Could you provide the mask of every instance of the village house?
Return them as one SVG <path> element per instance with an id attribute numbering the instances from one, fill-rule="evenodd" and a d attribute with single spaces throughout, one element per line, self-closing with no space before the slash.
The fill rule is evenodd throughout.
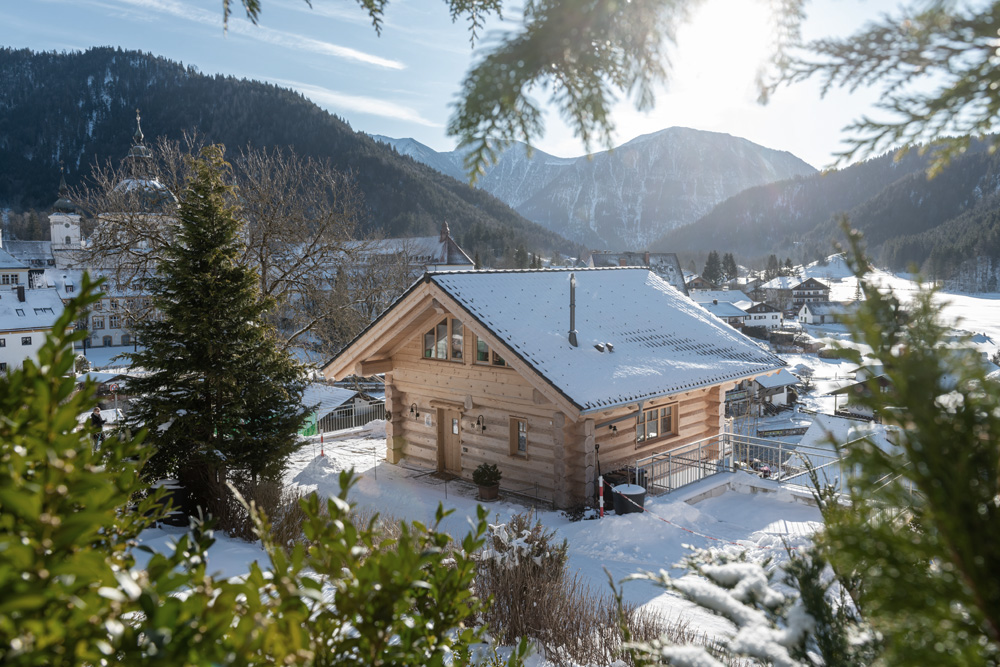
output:
<path id="1" fill-rule="evenodd" d="M 807 303 L 828 302 L 830 297 L 830 288 L 814 278 L 808 278 L 808 279 L 796 285 L 792 288 L 792 306 L 797 309 Z"/>
<path id="2" fill-rule="evenodd" d="M 698 275 L 696 275 L 687 280 L 686 286 L 689 291 L 700 290 L 718 290 L 719 286 L 709 281 Z"/>
<path id="3" fill-rule="evenodd" d="M 496 463 L 504 475 L 501 488 L 507 492 L 527 491 L 562 508 L 592 501 L 599 467 L 607 471 L 646 456 L 718 434 L 723 427 L 725 393 L 739 383 L 777 372 L 785 363 L 703 310 L 649 270 L 634 268 L 428 273 L 410 287 L 395 303 L 322 369 L 327 378 L 384 373 L 387 416 L 386 459 L 469 478 L 480 463 Z"/>
<path id="4" fill-rule="evenodd" d="M 807 303 L 802 305 L 798 312 L 798 319 L 800 323 L 813 325 L 818 324 L 827 324 L 843 322 L 845 317 L 855 310 L 857 302 L 839 302 L 821 301 L 823 302 Z"/>
<path id="5" fill-rule="evenodd" d="M 747 313 L 730 302 L 714 299 L 707 302 L 697 301 L 698 305 L 728 324 L 736 328 L 742 328 L 748 316 Z"/>
<path id="6" fill-rule="evenodd" d="M 779 276 L 760 285 L 759 289 L 763 294 L 764 300 L 769 304 L 783 311 L 789 309 L 792 303 L 792 296 L 793 288 L 802 282 L 800 278 L 796 276 Z"/>
<path id="7" fill-rule="evenodd" d="M 37 354 L 63 310 L 63 304 L 55 290 L 49 289 L 27 290 L 22 283 L 11 287 L 0 289 L 0 372 L 6 372 L 22 366 L 24 361 L 29 358 L 37 358 Z"/>
<path id="8" fill-rule="evenodd" d="M 765 302 L 761 302 L 744 309 L 748 316 L 745 322 L 745 326 L 762 327 L 769 330 L 777 329 L 781 327 L 783 323 L 782 313 L 779 309 Z"/>

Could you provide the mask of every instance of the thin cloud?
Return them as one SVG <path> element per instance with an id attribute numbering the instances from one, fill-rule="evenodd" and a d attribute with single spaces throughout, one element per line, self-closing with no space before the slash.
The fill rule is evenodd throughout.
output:
<path id="1" fill-rule="evenodd" d="M 405 65 L 398 61 L 384 58 L 351 48 L 289 32 L 252 24 L 247 20 L 231 16 L 228 25 L 229 32 L 284 48 L 309 52 L 396 70 L 405 69 Z M 173 0 L 120 0 L 123 4 L 149 11 L 154 11 L 204 25 L 221 28 L 222 24 L 221 14 L 198 8 Z"/>
<path id="2" fill-rule="evenodd" d="M 424 118 L 414 109 L 384 100 L 368 97 L 344 94 L 322 87 L 295 81 L 278 79 L 273 81 L 277 84 L 287 86 L 301 93 L 315 102 L 324 106 L 341 110 L 362 113 L 420 124 L 428 127 L 439 128 L 444 125 Z"/>

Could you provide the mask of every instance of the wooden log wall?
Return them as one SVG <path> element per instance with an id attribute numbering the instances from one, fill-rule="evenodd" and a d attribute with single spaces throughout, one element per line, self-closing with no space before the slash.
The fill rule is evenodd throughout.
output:
<path id="1" fill-rule="evenodd" d="M 422 331 L 393 356 L 393 371 L 386 376 L 388 409 L 392 410 L 392 418 L 387 429 L 387 461 L 402 454 L 414 464 L 430 468 L 442 468 L 438 453 L 438 406 L 456 410 L 460 415 L 461 457 L 461 477 L 471 479 L 474 468 L 483 462 L 497 464 L 503 474 L 501 488 L 555 503 L 556 470 L 565 471 L 564 434 L 565 416 L 513 369 L 472 363 L 471 357 L 462 362 L 423 359 Z M 510 420 L 512 416 L 527 420 L 527 456 L 510 454 Z M 474 352 L 474 336 L 467 330 L 464 350 L 469 358 Z M 481 429 L 475 424 L 481 416 L 485 427 Z"/>
<path id="2" fill-rule="evenodd" d="M 635 447 L 637 405 L 585 416 L 574 422 L 513 369 L 473 363 L 475 335 L 466 327 L 464 350 L 467 358 L 462 362 L 423 359 L 423 331 L 413 331 L 411 340 L 399 348 L 392 358 L 392 371 L 386 375 L 386 409 L 392 413 L 387 428 L 387 460 L 396 464 L 405 456 L 410 463 L 432 469 L 444 468 L 438 449 L 438 408 L 454 410 L 460 414 L 461 477 L 471 480 L 473 470 L 482 462 L 496 464 L 504 474 L 500 488 L 549 501 L 561 508 L 590 503 L 595 495 L 598 457 L 602 472 L 609 472 L 651 454 L 661 452 L 719 433 L 723 420 L 722 403 L 727 385 L 695 390 L 646 404 L 646 408 L 673 403 L 677 404 L 678 436 Z M 528 449 L 526 457 L 510 453 L 510 417 L 524 418 L 528 425 Z M 634 416 L 615 423 L 617 432 L 602 423 L 630 415 Z M 481 416 L 485 429 L 480 429 L 476 423 Z"/>
<path id="3" fill-rule="evenodd" d="M 673 403 L 677 404 L 678 434 L 674 437 L 654 440 L 636 447 L 636 418 L 631 418 L 613 423 L 618 432 L 603 424 L 627 415 L 638 415 L 637 406 L 597 414 L 594 418 L 597 425 L 596 442 L 599 446 L 600 465 L 602 472 L 608 472 L 624 466 L 634 464 L 636 460 L 657 453 L 665 452 L 688 443 L 719 433 L 722 416 L 720 396 L 722 392 L 719 386 L 685 392 L 669 398 L 651 401 L 643 407 L 647 409 Z"/>

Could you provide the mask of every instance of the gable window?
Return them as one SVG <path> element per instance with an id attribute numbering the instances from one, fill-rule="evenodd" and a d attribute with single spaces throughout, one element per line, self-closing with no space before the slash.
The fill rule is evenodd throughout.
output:
<path id="1" fill-rule="evenodd" d="M 677 435 L 676 411 L 677 403 L 644 410 L 637 415 L 636 444 Z"/>
<path id="2" fill-rule="evenodd" d="M 423 354 L 424 358 L 431 359 L 462 361 L 464 348 L 464 328 L 461 321 L 453 318 L 446 318 L 440 322 L 432 329 L 424 334 L 424 349 Z"/>
<path id="3" fill-rule="evenodd" d="M 527 456 L 527 419 L 518 417 L 510 417 L 510 454 L 513 456 Z"/>
<path id="4" fill-rule="evenodd" d="M 0 347 L 5 347 L 6 345 L 6 339 L 4 338 L 0 338 Z"/>
<path id="5" fill-rule="evenodd" d="M 506 362 L 496 351 L 491 349 L 486 342 L 476 336 L 476 363 L 485 364 L 501 367 L 509 367 Z"/>
<path id="6" fill-rule="evenodd" d="M 7 364 L 8 363 L 0 362 L 0 372 L 5 371 L 6 371 L 8 367 Z"/>
<path id="7" fill-rule="evenodd" d="M 22 336 L 21 341 L 22 346 L 29 345 L 33 344 L 32 343 L 32 337 L 30 336 Z"/>

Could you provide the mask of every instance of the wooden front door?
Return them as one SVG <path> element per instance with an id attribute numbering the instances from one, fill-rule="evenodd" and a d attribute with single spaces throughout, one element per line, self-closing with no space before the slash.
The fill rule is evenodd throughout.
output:
<path id="1" fill-rule="evenodd" d="M 456 410 L 438 408 L 438 469 L 458 475 L 461 475 L 461 426 L 460 413 Z"/>

